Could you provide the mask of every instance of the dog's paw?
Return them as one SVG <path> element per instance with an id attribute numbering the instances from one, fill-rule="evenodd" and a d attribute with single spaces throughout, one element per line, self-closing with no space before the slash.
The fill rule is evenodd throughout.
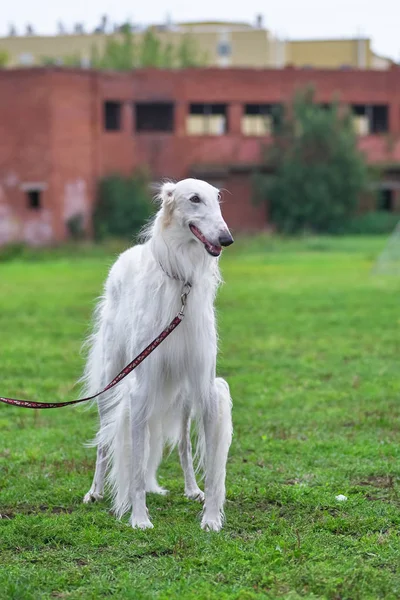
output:
<path id="1" fill-rule="evenodd" d="M 222 519 L 220 518 L 210 519 L 203 516 L 201 523 L 201 528 L 205 531 L 210 531 L 219 532 L 222 528 Z"/>
<path id="2" fill-rule="evenodd" d="M 83 503 L 87 504 L 102 500 L 104 496 L 96 492 L 89 491 L 84 497 L 83 499 Z"/>
<path id="3" fill-rule="evenodd" d="M 170 491 L 157 485 L 151 485 L 147 487 L 146 488 L 146 493 L 153 493 L 158 494 L 164 496 L 168 494 L 169 492 Z"/>
<path id="4" fill-rule="evenodd" d="M 130 522 L 132 528 L 145 530 L 146 529 L 150 529 L 154 527 L 150 520 L 147 518 L 137 518 L 131 517 Z"/>
<path id="5" fill-rule="evenodd" d="M 201 488 L 196 488 L 194 489 L 185 491 L 185 495 L 189 500 L 193 500 L 198 502 L 203 503 L 205 498 L 204 492 L 199 489 Z"/>

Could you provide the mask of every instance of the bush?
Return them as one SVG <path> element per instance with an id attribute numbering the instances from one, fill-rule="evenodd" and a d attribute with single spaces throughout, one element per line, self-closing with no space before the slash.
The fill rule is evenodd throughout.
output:
<path id="1" fill-rule="evenodd" d="M 123 177 L 119 175 L 108 176 L 100 182 L 93 219 L 95 238 L 99 240 L 109 237 L 116 237 L 132 239 L 139 231 L 153 213 L 153 208 L 149 191 L 149 182 L 145 173 L 137 173 L 129 177 Z"/>
<path id="2" fill-rule="evenodd" d="M 75 240 L 81 240 L 85 238 L 86 234 L 84 224 L 84 217 L 81 213 L 77 213 L 69 218 L 66 223 L 67 228 L 70 239 Z"/>
<path id="3" fill-rule="evenodd" d="M 369 181 L 369 173 L 363 155 L 359 152 L 350 114 L 334 103 L 329 107 L 321 107 L 314 101 L 314 93 L 312 89 L 307 89 L 296 95 L 291 104 L 286 107 L 280 120 L 276 123 L 271 145 L 266 148 L 264 172 L 257 173 L 254 179 L 255 196 L 257 200 L 267 202 L 271 220 L 280 232 L 292 234 L 305 232 L 324 233 L 337 233 L 341 228 L 343 223 L 353 216 L 356 210 L 361 192 L 367 188 Z"/>
<path id="4" fill-rule="evenodd" d="M 400 214 L 392 213 L 385 211 L 375 211 L 354 217 L 349 220 L 347 224 L 344 224 L 342 233 L 349 234 L 387 234 L 392 233 L 400 219 Z"/>
<path id="5" fill-rule="evenodd" d="M 0 262 L 6 262 L 14 260 L 23 257 L 25 252 L 25 244 L 18 242 L 12 242 L 0 248 Z"/>
<path id="6" fill-rule="evenodd" d="M 9 58 L 10 60 L 9 54 L 6 50 L 2 49 L 0 49 L 0 68 L 6 68 L 9 63 Z"/>

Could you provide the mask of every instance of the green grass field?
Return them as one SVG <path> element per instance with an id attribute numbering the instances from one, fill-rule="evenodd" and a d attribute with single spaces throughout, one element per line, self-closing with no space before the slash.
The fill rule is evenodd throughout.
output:
<path id="1" fill-rule="evenodd" d="M 221 343 L 219 373 L 229 381 L 234 402 L 233 417 L 235 431 L 228 464 L 226 526 L 220 534 L 204 533 L 199 527 L 199 506 L 183 497 L 183 480 L 175 453 L 164 460 L 159 481 L 171 491 L 167 497 L 147 497 L 154 530 L 136 531 L 110 514 L 108 502 L 87 506 L 80 502 L 91 484 L 95 452 L 82 444 L 95 434 L 96 412 L 75 408 L 39 412 L 0 406 L 0 598 L 24 600 L 59 598 L 184 599 L 205 598 L 240 599 L 262 598 L 395 599 L 400 598 L 400 383 L 399 366 L 400 344 L 399 278 L 370 276 L 371 265 L 386 241 L 382 238 L 320 238 L 291 241 L 258 238 L 247 242 L 243 240 L 226 250 L 221 262 L 225 283 L 217 299 Z M 114 254 L 90 248 L 70 253 L 42 254 L 0 264 L 0 394 L 50 401 L 73 398 L 78 389 L 71 389 L 82 371 L 81 343 L 88 331 L 89 318 Z M 341 493 L 349 498 L 343 503 L 334 498 Z"/>

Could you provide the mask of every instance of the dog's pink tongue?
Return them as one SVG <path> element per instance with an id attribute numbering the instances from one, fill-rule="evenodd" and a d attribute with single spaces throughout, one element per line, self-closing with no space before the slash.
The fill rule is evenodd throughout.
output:
<path id="1" fill-rule="evenodd" d="M 208 241 L 207 239 L 202 233 L 195 225 L 191 224 L 190 223 L 190 228 L 191 230 L 196 236 L 207 248 L 211 253 L 217 256 L 219 256 L 220 255 L 222 250 L 221 246 L 215 245 Z"/>

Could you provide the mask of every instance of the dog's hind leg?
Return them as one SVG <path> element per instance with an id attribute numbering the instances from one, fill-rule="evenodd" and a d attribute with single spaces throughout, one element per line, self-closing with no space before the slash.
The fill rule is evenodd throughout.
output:
<path id="1" fill-rule="evenodd" d="M 87 503 L 95 502 L 103 499 L 105 476 L 108 461 L 107 450 L 103 445 L 97 444 L 97 453 L 95 471 L 93 481 L 91 487 L 84 497 L 82 502 Z M 102 426 L 104 407 L 99 403 L 98 410 L 99 408 L 100 430 Z"/>
<path id="2" fill-rule="evenodd" d="M 98 445 L 95 472 L 91 488 L 85 495 L 83 499 L 83 503 L 89 503 L 98 501 L 103 499 L 104 487 L 105 474 L 107 465 L 107 456 L 106 449 Z"/>
<path id="3" fill-rule="evenodd" d="M 201 526 L 204 530 L 219 531 L 222 527 L 224 513 L 223 508 L 225 497 L 225 487 L 226 465 L 232 434 L 231 407 L 231 399 L 228 385 L 223 379 L 217 378 L 211 392 L 210 398 L 204 416 L 205 466 L 206 470 L 205 481 L 205 500 Z"/>
<path id="4" fill-rule="evenodd" d="M 162 495 L 166 495 L 169 491 L 159 486 L 157 480 L 157 470 L 162 459 L 163 447 L 163 434 L 161 424 L 158 419 L 155 417 L 149 420 L 149 454 L 146 472 L 146 492 L 155 493 Z"/>
<path id="5" fill-rule="evenodd" d="M 130 522 L 133 528 L 137 528 L 144 529 L 153 527 L 148 515 L 148 511 L 146 505 L 146 470 L 149 453 L 149 431 L 148 416 L 145 408 L 148 401 L 148 393 L 147 386 L 143 385 L 138 389 L 133 390 L 130 395 L 130 410 L 131 460 L 131 469 L 130 494 L 132 510 Z"/>
<path id="6" fill-rule="evenodd" d="M 181 465 L 183 470 L 185 483 L 185 496 L 190 499 L 202 502 L 204 501 L 204 494 L 197 485 L 193 464 L 192 453 L 192 448 L 190 436 L 190 427 L 191 423 L 189 411 L 185 408 L 184 410 L 182 422 L 181 434 L 178 447 Z"/>
<path id="7" fill-rule="evenodd" d="M 88 394 L 94 394 L 100 389 L 104 388 L 120 369 L 123 362 L 118 352 L 111 353 L 108 349 L 113 347 L 112 343 L 114 335 L 114 329 L 111 320 L 106 320 L 102 329 L 98 332 L 96 340 L 89 356 L 87 368 L 88 373 L 87 378 L 89 382 Z M 97 444 L 97 454 L 95 472 L 91 487 L 84 497 L 83 502 L 86 503 L 94 502 L 103 498 L 105 477 L 108 461 L 108 448 L 99 442 Z M 96 438 L 100 437 L 105 424 L 107 410 L 109 409 L 108 403 L 113 400 L 109 392 L 102 395 L 98 402 L 99 421 L 100 427 Z M 104 370 L 101 369 L 104 364 Z"/>
<path id="8" fill-rule="evenodd" d="M 105 477 L 108 464 L 108 447 L 99 441 L 97 442 L 97 453 L 95 471 L 91 487 L 84 497 L 82 502 L 87 503 L 95 502 L 103 499 L 104 491 Z M 99 422 L 99 429 L 98 438 L 101 434 L 102 430 L 105 425 L 105 417 L 107 409 L 104 403 L 105 398 L 103 398 L 98 402 Z"/>

